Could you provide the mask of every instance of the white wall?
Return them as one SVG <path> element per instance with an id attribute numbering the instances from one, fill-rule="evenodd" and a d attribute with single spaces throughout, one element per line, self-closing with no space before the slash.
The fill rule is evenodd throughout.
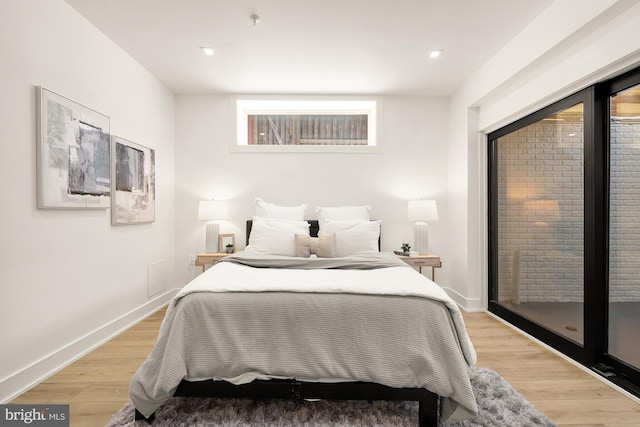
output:
<path id="1" fill-rule="evenodd" d="M 433 198 L 437 200 L 441 220 L 431 225 L 430 246 L 434 252 L 444 251 L 448 244 L 446 232 L 448 212 L 447 197 L 447 176 L 448 102 L 446 98 L 411 97 L 383 97 L 383 135 L 380 152 L 368 154 L 334 153 L 246 153 L 230 152 L 229 145 L 235 137 L 231 96 L 178 96 L 176 102 L 176 230 L 178 236 L 176 250 L 176 272 L 185 282 L 196 274 L 199 267 L 188 272 L 188 255 L 204 252 L 205 223 L 196 219 L 199 200 L 212 198 L 229 200 L 231 219 L 221 224 L 221 233 L 235 233 L 238 246 L 243 249 L 245 241 L 245 221 L 253 216 L 255 196 L 282 205 L 308 204 L 307 218 L 315 218 L 315 206 L 338 206 L 348 204 L 368 204 L 372 206 L 372 218 L 383 220 L 381 241 L 383 250 L 399 249 L 401 242 L 413 242 L 413 225 L 406 219 L 408 199 Z M 436 273 L 436 278 L 444 284 L 448 263 L 444 258 L 444 268 Z"/>
<path id="2" fill-rule="evenodd" d="M 640 4 L 627 0 L 559 0 L 467 81 L 451 99 L 422 97 L 384 97 L 382 150 L 375 154 L 230 153 L 229 144 L 233 138 L 230 96 L 180 96 L 174 101 L 172 93 L 61 0 L 4 0 L 1 7 L 3 20 L 0 29 L 0 125 L 4 155 L 0 157 L 0 189 L 4 197 L 0 217 L 0 343 L 0 402 L 6 399 L 167 300 L 170 292 L 157 299 L 147 297 L 147 265 L 166 261 L 166 289 L 182 285 L 198 272 L 188 267 L 188 256 L 204 250 L 204 223 L 196 221 L 198 200 L 214 197 L 230 201 L 231 219 L 222 224 L 222 232 L 235 233 L 240 247 L 244 246 L 244 221 L 252 215 L 256 195 L 279 204 L 309 203 L 309 218 L 315 205 L 371 204 L 374 217 L 383 220 L 382 250 L 391 250 L 412 239 L 412 226 L 406 219 L 406 201 L 424 197 L 437 199 L 441 220 L 431 225 L 431 249 L 442 255 L 444 266 L 435 277 L 459 303 L 468 308 L 482 308 L 486 303 L 486 160 L 485 133 L 594 82 L 639 63 L 637 41 L 640 37 Z M 35 87 L 39 84 L 110 116 L 112 133 L 156 150 L 157 214 L 154 224 L 119 227 L 110 226 L 109 211 L 56 211 L 35 209 Z"/>
<path id="3" fill-rule="evenodd" d="M 61 0 L 3 0 L 1 5 L 0 46 L 0 142 L 4 150 L 0 160 L 0 192 L 3 196 L 0 212 L 0 403 L 9 398 L 161 304 L 168 296 L 147 298 L 147 264 L 165 261 L 166 289 L 174 288 L 174 97 L 162 84 Z M 36 88 L 39 84 L 111 117 L 111 133 L 156 150 L 156 222 L 146 225 L 111 227 L 109 210 L 37 210 L 36 202 Z"/>
<path id="4" fill-rule="evenodd" d="M 480 309 L 486 306 L 487 281 L 486 200 L 486 134 L 525 115 L 605 78 L 615 75 L 640 64 L 640 51 L 637 41 L 640 36 L 640 5 L 637 1 L 619 0 L 557 0 L 534 21 L 472 76 L 466 82 L 450 100 L 449 194 L 452 212 L 457 215 L 449 231 L 452 241 L 456 243 L 456 251 L 451 257 L 453 275 L 450 285 L 458 302 L 470 308 Z"/>

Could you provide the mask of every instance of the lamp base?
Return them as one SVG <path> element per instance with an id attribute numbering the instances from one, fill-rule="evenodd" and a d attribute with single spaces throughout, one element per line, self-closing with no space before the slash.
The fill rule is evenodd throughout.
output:
<path id="1" fill-rule="evenodd" d="M 211 222 L 206 224 L 206 250 L 205 248 L 206 253 L 215 253 L 219 252 L 218 244 L 219 232 L 219 224 Z"/>
<path id="2" fill-rule="evenodd" d="M 428 248 L 428 226 L 426 222 L 416 222 L 414 225 L 414 250 L 421 255 L 429 253 Z"/>

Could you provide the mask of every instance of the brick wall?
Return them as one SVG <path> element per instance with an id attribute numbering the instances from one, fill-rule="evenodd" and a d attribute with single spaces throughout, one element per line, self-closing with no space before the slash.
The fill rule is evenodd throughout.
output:
<path id="1" fill-rule="evenodd" d="M 614 122 L 611 131 L 612 147 L 610 157 L 611 172 L 610 177 L 610 186 L 611 190 L 610 201 L 610 290 L 612 302 L 635 301 L 640 301 L 640 123 L 624 122 Z"/>
<path id="2" fill-rule="evenodd" d="M 582 133 L 582 120 L 578 118 L 566 118 L 562 121 L 541 121 L 499 139 L 498 144 L 498 193 L 499 215 L 498 222 L 499 256 L 498 261 L 499 299 L 523 302 L 583 302 L 584 182 L 584 163 Z M 611 156 L 612 174 L 611 232 L 613 241 L 610 266 L 610 293 L 612 302 L 640 301 L 640 143 L 640 125 L 625 125 L 612 130 L 614 151 Z"/>

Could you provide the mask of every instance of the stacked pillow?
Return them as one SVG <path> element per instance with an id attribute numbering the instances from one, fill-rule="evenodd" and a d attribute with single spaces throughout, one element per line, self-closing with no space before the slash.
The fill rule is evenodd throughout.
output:
<path id="1" fill-rule="evenodd" d="M 304 221 L 307 205 L 305 204 L 290 207 L 280 206 L 267 202 L 260 198 L 256 198 L 255 217 L 281 220 Z"/>
<path id="2" fill-rule="evenodd" d="M 370 206 L 345 206 L 341 207 L 316 207 L 316 213 L 321 229 L 323 222 L 328 220 L 347 221 L 369 221 L 371 208 Z"/>
<path id="3" fill-rule="evenodd" d="M 256 198 L 255 216 L 253 218 L 253 223 L 249 240 L 249 245 L 245 248 L 245 252 L 264 254 L 291 256 L 296 256 L 295 241 L 295 235 L 300 234 L 309 236 L 309 223 L 304 220 L 307 204 L 289 207 L 275 205 L 267 202 L 260 198 Z"/>
<path id="4" fill-rule="evenodd" d="M 279 206 L 256 197 L 256 209 L 248 245 L 245 251 L 253 253 L 305 257 L 315 254 L 319 257 L 341 257 L 364 253 L 379 252 L 380 221 L 370 221 L 370 206 L 316 207 L 319 226 L 318 238 L 311 237 L 309 231 L 309 223 L 304 220 L 307 205 L 291 206 Z"/>
<path id="5" fill-rule="evenodd" d="M 342 207 L 317 207 L 316 211 L 319 223 L 319 237 L 327 235 L 335 235 L 335 256 L 340 257 L 364 253 L 371 253 L 379 251 L 378 242 L 380 234 L 380 221 L 370 221 L 370 206 L 344 206 Z"/>
<path id="6" fill-rule="evenodd" d="M 296 248 L 295 237 L 297 234 L 309 236 L 309 223 L 306 221 L 286 220 L 258 217 L 253 217 L 253 223 L 249 240 L 249 244 L 244 251 L 253 253 L 289 256 L 296 256 Z"/>

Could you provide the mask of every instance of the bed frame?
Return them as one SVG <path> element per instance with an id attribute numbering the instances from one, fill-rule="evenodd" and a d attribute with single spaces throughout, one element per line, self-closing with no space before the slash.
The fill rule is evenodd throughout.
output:
<path id="1" fill-rule="evenodd" d="M 419 401 L 419 427 L 434 427 L 438 426 L 440 404 L 438 395 L 422 388 L 394 388 L 374 383 L 356 382 L 334 383 L 316 383 L 291 380 L 256 380 L 250 383 L 241 385 L 234 385 L 225 381 L 215 381 L 211 380 L 192 382 L 183 380 L 179 385 L 173 397 L 195 397 L 265 399 L 293 399 L 297 400 L 310 399 L 345 400 L 370 400 Z M 151 425 L 155 419 L 155 413 L 146 419 L 136 408 L 135 413 L 135 420 L 145 420 Z"/>
<path id="2" fill-rule="evenodd" d="M 263 399 L 293 399 L 297 400 L 312 399 L 341 400 L 366 400 L 417 401 L 419 405 L 419 427 L 438 427 L 440 404 L 440 396 L 423 388 L 394 388 L 375 383 L 362 382 L 322 383 L 272 379 L 273 380 L 255 380 L 249 384 L 235 385 L 225 381 L 206 380 L 202 381 L 181 381 L 173 397 L 195 397 Z M 147 418 L 135 409 L 135 420 L 146 420 L 150 425 L 155 419 L 155 413 Z M 309 220 L 311 236 L 316 237 L 319 229 L 318 220 Z M 248 220 L 246 226 L 247 245 L 252 226 L 252 221 Z"/>

